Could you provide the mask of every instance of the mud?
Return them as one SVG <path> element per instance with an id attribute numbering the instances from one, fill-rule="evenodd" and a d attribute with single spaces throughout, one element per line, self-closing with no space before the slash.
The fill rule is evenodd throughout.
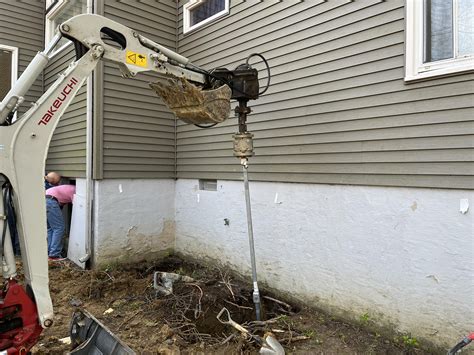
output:
<path id="1" fill-rule="evenodd" d="M 125 266 L 110 266 L 100 271 L 83 271 L 67 261 L 55 264 L 50 269 L 50 286 L 56 317 L 54 325 L 43 332 L 40 341 L 32 352 L 37 354 L 66 353 L 70 347 L 59 340 L 68 336 L 70 318 L 73 311 L 72 300 L 80 300 L 85 308 L 110 329 L 123 341 L 138 353 L 181 354 L 257 354 L 259 349 L 256 342 L 242 336 L 232 327 L 219 323 L 215 316 L 224 306 L 229 310 L 233 319 L 248 328 L 253 334 L 261 336 L 266 332 L 271 331 L 288 353 L 301 354 L 424 354 L 428 352 L 406 344 L 399 338 L 385 338 L 378 334 L 364 329 L 363 325 L 347 324 L 316 310 L 295 305 L 288 301 L 262 290 L 263 319 L 270 322 L 264 323 L 255 322 L 250 283 L 224 269 L 206 267 L 174 257 L 170 257 L 161 262 L 136 264 Z M 194 278 L 194 282 L 178 282 L 174 284 L 172 296 L 157 295 L 153 285 L 153 275 L 155 271 L 173 272 Z"/>

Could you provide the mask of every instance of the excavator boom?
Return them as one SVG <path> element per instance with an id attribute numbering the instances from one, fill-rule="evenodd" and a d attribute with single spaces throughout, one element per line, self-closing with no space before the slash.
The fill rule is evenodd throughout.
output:
<path id="1" fill-rule="evenodd" d="M 0 229 L 2 233 L 0 260 L 2 260 L 4 285 L 0 295 L 0 349 L 9 354 L 27 352 L 37 340 L 43 328 L 51 326 L 53 322 L 53 309 L 48 284 L 48 268 L 45 208 L 43 178 L 47 154 L 52 135 L 62 116 L 86 79 L 101 60 L 116 64 L 124 77 L 132 78 L 141 72 L 156 73 L 165 79 L 159 84 L 153 84 L 154 90 L 164 96 L 171 89 L 176 93 L 170 98 L 163 98 L 167 105 L 181 118 L 192 123 L 215 123 L 224 121 L 230 113 L 230 99 L 236 97 L 253 100 L 258 89 L 257 71 L 247 66 L 231 71 L 221 67 L 215 75 L 195 66 L 186 58 L 118 23 L 98 15 L 86 14 L 73 17 L 59 26 L 57 34 L 44 51 L 39 52 L 0 104 L 0 181 L 4 198 L 0 204 Z M 63 36 L 74 42 L 77 57 L 51 86 L 23 116 L 13 122 L 12 117 L 24 98 L 26 93 L 49 63 L 52 51 Z M 24 276 L 24 287 L 21 292 L 15 278 L 17 273 L 7 219 L 10 210 L 16 211 L 16 221 L 20 242 Z M 243 87 L 248 88 L 249 96 L 242 92 Z M 239 75 L 243 71 L 251 76 Z M 6 198 L 11 195 L 11 202 Z"/>

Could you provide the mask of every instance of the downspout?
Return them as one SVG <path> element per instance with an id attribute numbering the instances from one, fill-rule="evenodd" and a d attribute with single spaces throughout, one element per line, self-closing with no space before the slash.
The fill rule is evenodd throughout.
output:
<path id="1" fill-rule="evenodd" d="M 92 175 L 92 157 L 93 153 L 92 149 L 93 145 L 92 139 L 93 127 L 93 104 L 92 100 L 93 96 L 93 79 L 91 74 L 87 79 L 86 102 L 86 194 L 85 198 L 86 202 L 86 219 L 85 232 L 86 236 L 85 241 L 85 255 L 79 258 L 80 263 L 85 263 L 90 259 L 91 255 L 92 233 L 92 212 L 94 193 Z"/>
<path id="2" fill-rule="evenodd" d="M 177 249 L 176 221 L 177 220 L 176 211 L 176 204 L 177 206 L 176 200 L 177 198 L 176 189 L 178 177 L 177 165 L 178 161 L 177 154 L 177 123 L 178 119 L 174 118 L 174 180 L 175 180 L 173 189 L 174 193 L 173 206 L 173 231 L 174 229 L 173 236 L 173 253 L 175 253 Z M 178 54 L 179 52 L 179 1 L 176 1 L 175 22 L 175 49 Z"/>
<path id="3" fill-rule="evenodd" d="M 85 255 L 78 259 L 81 263 L 85 263 L 92 257 L 91 248 L 93 236 L 92 228 L 93 224 L 92 218 L 93 214 L 94 188 L 92 176 L 93 156 L 93 103 L 94 91 L 93 93 L 94 85 L 94 75 L 93 73 L 87 78 L 86 103 L 86 194 L 85 198 L 86 202 L 86 219 L 85 232 L 86 236 L 85 241 Z M 94 13 L 93 0 L 87 0 L 87 13 Z"/>
<path id="4" fill-rule="evenodd" d="M 46 40 L 46 31 L 45 33 L 46 25 L 46 6 L 44 6 L 43 9 L 43 37 L 42 35 L 43 42 L 41 48 L 44 48 Z M 45 91 L 45 73 L 43 69 L 41 77 L 41 93 L 43 94 Z"/>
<path id="5" fill-rule="evenodd" d="M 176 1 L 176 10 L 175 15 L 176 13 L 175 22 L 175 49 L 178 54 L 179 52 L 179 38 L 178 40 L 179 34 L 179 23 L 178 18 L 179 20 L 179 1 Z M 177 120 L 175 117 L 174 122 L 174 176 L 175 182 L 178 178 L 177 177 L 177 124 Z M 176 217 L 175 215 L 175 219 L 176 221 Z"/>

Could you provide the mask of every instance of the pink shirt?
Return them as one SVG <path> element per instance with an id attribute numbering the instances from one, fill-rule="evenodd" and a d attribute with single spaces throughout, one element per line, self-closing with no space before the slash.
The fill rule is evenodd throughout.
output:
<path id="1" fill-rule="evenodd" d="M 61 205 L 72 203 L 74 194 L 75 194 L 76 190 L 76 186 L 74 185 L 58 185 L 60 186 L 55 186 L 46 190 L 46 195 L 52 196 L 56 198 Z"/>

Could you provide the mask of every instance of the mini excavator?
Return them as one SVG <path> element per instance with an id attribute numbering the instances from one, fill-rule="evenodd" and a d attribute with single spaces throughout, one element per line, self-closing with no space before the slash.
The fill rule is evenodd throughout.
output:
<path id="1" fill-rule="evenodd" d="M 238 101 L 237 113 L 239 122 L 239 133 L 234 136 L 234 154 L 244 162 L 252 154 L 252 135 L 247 131 L 246 118 L 250 110 L 246 103 L 260 96 L 257 70 L 246 62 L 233 70 L 218 68 L 208 71 L 194 65 L 186 58 L 147 38 L 127 27 L 104 17 L 92 14 L 84 14 L 73 17 L 59 25 L 55 36 L 42 52 L 37 54 L 0 104 L 0 181 L 3 197 L 0 209 L 2 240 L 0 247 L 0 260 L 2 260 L 3 286 L 0 292 L 0 354 L 27 354 L 38 340 L 42 330 L 53 325 L 53 307 L 49 291 L 45 209 L 43 179 L 46 157 L 53 133 L 60 119 L 86 79 L 101 60 L 116 64 L 124 77 L 131 78 L 142 72 L 157 73 L 159 79 L 150 85 L 180 120 L 200 126 L 208 127 L 224 121 L 229 116 L 231 99 Z M 15 121 L 14 116 L 28 91 L 48 64 L 59 41 L 63 37 L 71 41 L 75 46 L 76 58 L 29 110 Z M 89 340 L 90 346 L 82 346 L 82 353 L 127 353 L 126 349 L 86 313 L 82 313 L 74 319 L 71 330 L 75 339 Z M 17 283 L 17 272 L 8 223 L 14 217 L 19 236 L 24 276 L 23 284 Z"/>

